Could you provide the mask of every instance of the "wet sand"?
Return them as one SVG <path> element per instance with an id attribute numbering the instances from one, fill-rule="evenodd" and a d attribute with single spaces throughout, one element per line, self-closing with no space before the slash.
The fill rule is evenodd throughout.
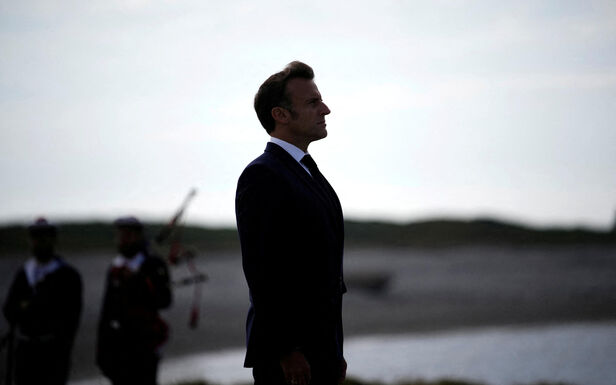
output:
<path id="1" fill-rule="evenodd" d="M 584 321 L 616 320 L 616 247 L 596 246 L 568 247 L 471 247 L 434 250 L 400 249 L 368 249 L 348 250 L 345 257 L 345 272 L 349 289 L 344 302 L 345 335 L 349 336 L 408 333 L 520 324 L 555 324 Z M 164 355 L 169 358 L 199 352 L 244 346 L 244 322 L 248 301 L 239 252 L 224 252 L 199 256 L 199 267 L 211 277 L 204 286 L 201 301 L 202 315 L 199 327 L 193 331 L 187 326 L 193 287 L 176 288 L 174 306 L 163 313 L 173 330 Z M 85 282 L 84 312 L 74 351 L 73 380 L 99 374 L 94 364 L 96 328 L 102 293 L 104 274 L 110 255 L 102 252 L 89 255 L 66 255 L 67 259 L 81 271 Z M 3 300 L 14 271 L 21 262 L 19 258 L 0 259 L 0 289 Z M 176 280 L 187 275 L 187 269 L 181 267 L 172 271 Z M 4 355 L 0 359 L 0 372 L 4 372 Z M 0 330 L 6 331 L 6 323 L 2 318 Z M 384 286 L 374 285 L 375 280 Z"/>

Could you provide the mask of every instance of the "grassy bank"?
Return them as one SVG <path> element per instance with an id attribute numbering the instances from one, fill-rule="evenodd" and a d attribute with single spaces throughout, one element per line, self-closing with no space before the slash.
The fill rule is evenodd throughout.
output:
<path id="1" fill-rule="evenodd" d="M 408 247 L 433 248 L 460 246 L 477 244 L 482 245 L 514 246 L 519 245 L 561 245 L 584 244 L 616 244 L 616 231 L 601 231 L 579 228 L 561 228 L 539 229 L 524 225 L 485 219 L 466 221 L 442 219 L 400 224 L 381 222 L 345 221 L 346 247 Z M 59 248 L 64 251 L 76 251 L 113 249 L 114 228 L 110 223 L 98 222 L 70 222 L 59 224 Z M 239 241 L 235 228 L 212 228 L 190 225 L 182 227 L 182 242 L 202 251 L 223 250 L 239 250 Z M 20 224 L 0 226 L 0 254 L 22 253 L 28 247 L 26 227 Z M 160 223 L 147 223 L 148 236 L 154 237 L 164 225 Z"/>

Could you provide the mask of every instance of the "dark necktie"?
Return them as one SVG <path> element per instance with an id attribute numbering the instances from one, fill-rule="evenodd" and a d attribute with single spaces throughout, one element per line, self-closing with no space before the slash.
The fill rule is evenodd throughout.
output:
<path id="1" fill-rule="evenodd" d="M 315 183 L 316 190 L 318 190 L 318 194 L 325 198 L 325 202 L 330 209 L 330 212 L 339 223 L 340 235 L 343 231 L 342 218 L 337 198 L 334 191 L 330 188 L 328 183 L 319 170 L 315 162 L 310 155 L 306 154 L 301 160 L 301 163 L 307 167 Z"/>
<path id="2" fill-rule="evenodd" d="M 303 163 L 308 169 L 313 178 L 323 187 L 325 186 L 324 179 L 323 175 L 320 172 L 315 162 L 312 157 L 308 154 L 307 154 L 301 159 L 301 163 Z"/>
<path id="3" fill-rule="evenodd" d="M 326 181 L 324 177 L 319 170 L 315 162 L 312 157 L 308 153 L 301 159 L 301 163 L 305 165 L 308 169 L 314 180 L 330 202 L 332 201 L 331 193 L 330 192 Z"/>

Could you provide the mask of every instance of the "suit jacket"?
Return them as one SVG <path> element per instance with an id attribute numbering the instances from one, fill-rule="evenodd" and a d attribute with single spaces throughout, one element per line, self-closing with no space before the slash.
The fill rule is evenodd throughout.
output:
<path id="1" fill-rule="evenodd" d="M 239 179 L 236 196 L 236 217 L 242 252 L 243 268 L 248 285 L 251 303 L 247 319 L 247 350 L 244 366 L 250 367 L 279 360 L 282 355 L 296 349 L 302 351 L 310 363 L 337 363 L 341 360 L 343 339 L 341 310 L 343 293 L 347 291 L 343 281 L 342 263 L 344 230 L 342 210 L 338 198 L 328 182 L 323 188 L 281 147 L 273 143 L 268 143 L 264 153 L 248 165 Z"/>

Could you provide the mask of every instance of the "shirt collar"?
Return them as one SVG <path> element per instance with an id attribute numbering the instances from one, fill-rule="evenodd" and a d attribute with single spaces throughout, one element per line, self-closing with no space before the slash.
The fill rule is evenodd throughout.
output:
<path id="1" fill-rule="evenodd" d="M 128 259 L 122 255 L 116 256 L 112 261 L 112 266 L 116 268 L 126 268 L 132 272 L 138 271 L 145 259 L 145 255 L 140 251 L 137 255 L 130 259 Z"/>
<path id="2" fill-rule="evenodd" d="M 306 153 L 294 145 L 285 141 L 275 137 L 271 137 L 269 141 L 280 146 L 281 147 L 293 157 L 296 161 L 301 163 L 301 159 L 308 153 Z"/>
<path id="3" fill-rule="evenodd" d="M 30 286 L 34 287 L 37 283 L 41 281 L 48 275 L 54 272 L 61 267 L 61 262 L 56 256 L 49 261 L 43 264 L 39 263 L 35 258 L 31 258 L 26 261 L 24 267 L 26 277 Z"/>

